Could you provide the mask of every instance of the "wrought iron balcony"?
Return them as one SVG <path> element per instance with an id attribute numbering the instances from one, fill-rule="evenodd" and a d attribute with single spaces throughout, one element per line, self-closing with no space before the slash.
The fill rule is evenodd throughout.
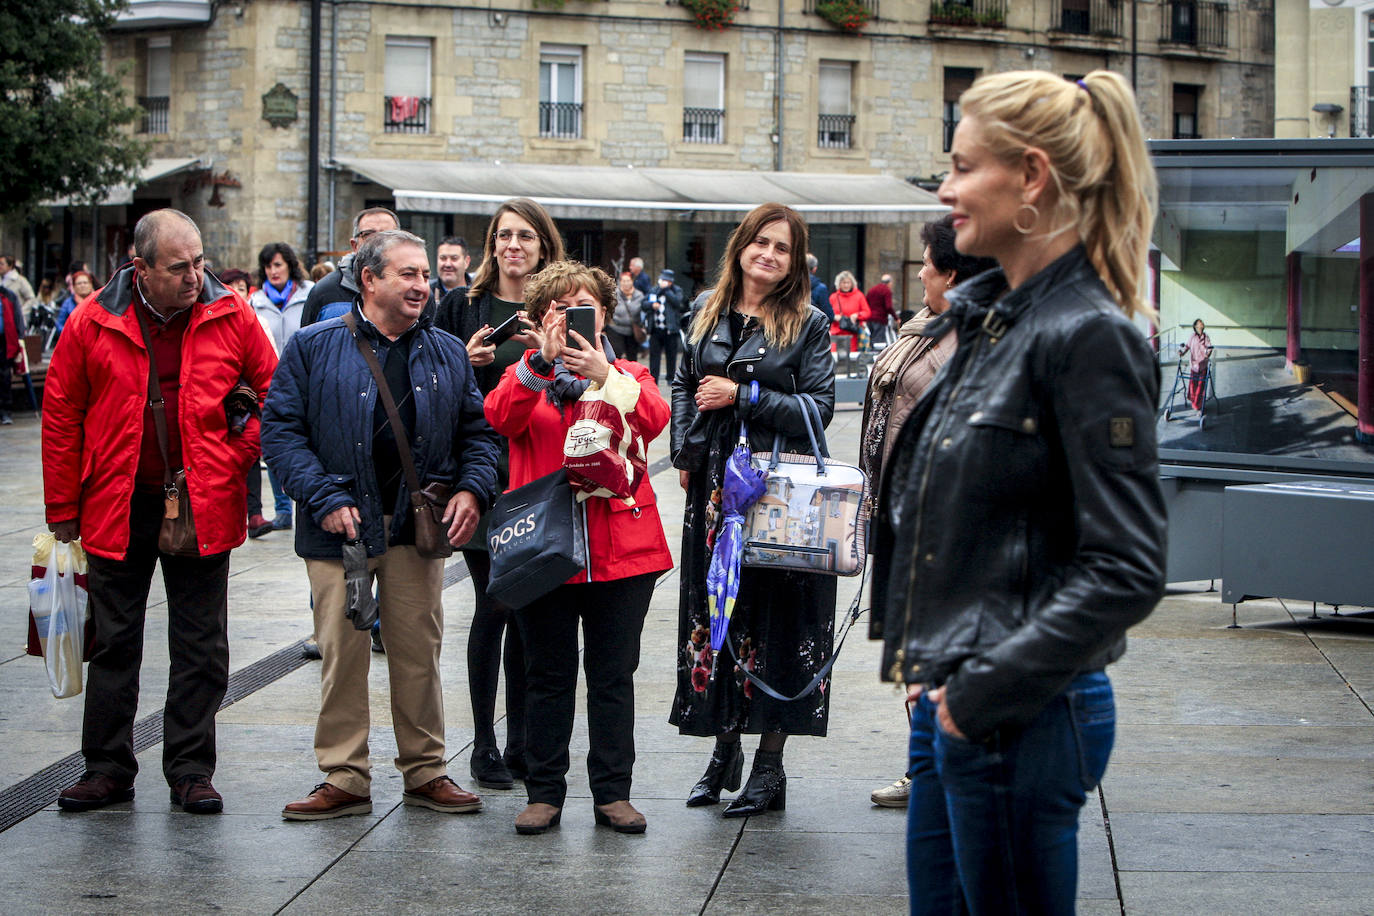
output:
<path id="1" fill-rule="evenodd" d="M 1374 98 L 1372 98 L 1368 86 L 1355 86 L 1351 88 L 1350 105 L 1350 136 L 1354 138 L 1369 138 L 1374 137 Z"/>
<path id="2" fill-rule="evenodd" d="M 165 134 L 169 132 L 169 97 L 138 97 L 137 102 L 143 112 L 139 133 L 156 134 Z"/>
<path id="3" fill-rule="evenodd" d="M 579 139 L 582 135 L 582 103 L 558 102 L 540 102 L 540 137 L 559 139 Z"/>
<path id="4" fill-rule="evenodd" d="M 1003 0 L 933 0 L 930 6 L 929 22 L 933 24 L 989 28 L 1005 28 L 1008 3 Z"/>
<path id="5" fill-rule="evenodd" d="M 880 18 L 880 0 L 857 0 L 867 11 L 873 20 Z M 815 13 L 818 0 L 803 0 L 803 12 L 810 14 Z M 741 9 L 748 9 L 748 3 L 741 3 Z"/>
<path id="6" fill-rule="evenodd" d="M 683 107 L 683 142 L 718 144 L 724 143 L 723 128 L 724 109 Z"/>
<path id="7" fill-rule="evenodd" d="M 819 148 L 840 149 L 847 149 L 853 147 L 853 129 L 855 121 L 855 115 L 848 115 L 820 114 L 818 121 L 818 144 Z"/>
<path id="8" fill-rule="evenodd" d="M 384 133 L 429 133 L 431 99 L 412 96 L 384 96 Z"/>
<path id="9" fill-rule="evenodd" d="M 1122 38 L 1122 12 L 1124 4 L 1119 0 L 1054 0 L 1050 30 L 1056 32 L 1103 38 Z"/>
<path id="10" fill-rule="evenodd" d="M 1229 4 L 1215 0 L 1166 0 L 1161 6 L 1161 27 L 1160 42 L 1164 44 L 1184 45 L 1199 48 L 1225 48 L 1228 44 L 1228 24 Z"/>

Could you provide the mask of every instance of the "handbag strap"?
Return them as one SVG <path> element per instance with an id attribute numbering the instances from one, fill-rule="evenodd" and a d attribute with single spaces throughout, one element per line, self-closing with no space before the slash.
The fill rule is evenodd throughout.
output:
<path id="1" fill-rule="evenodd" d="M 799 402 L 811 449 L 819 474 L 824 476 L 826 472 L 824 455 L 828 453 L 820 410 L 811 394 L 799 393 L 793 395 Z M 780 430 L 774 433 L 773 448 L 768 467 L 770 471 L 776 470 L 779 465 L 783 451 L 783 436 Z"/>
<path id="2" fill-rule="evenodd" d="M 794 702 L 805 698 L 814 692 L 830 673 L 850 631 L 864 610 L 859 608 L 868 571 L 866 564 L 855 596 L 846 615 L 846 622 L 831 654 L 811 681 L 798 693 L 790 697 L 785 696 L 750 671 L 739 661 L 729 637 L 728 626 L 724 641 L 729 655 L 743 675 L 759 689 L 772 698 L 781 702 Z"/>
<path id="3" fill-rule="evenodd" d="M 130 307 L 134 310 L 143 338 L 149 361 L 148 388 L 148 404 L 152 413 L 159 447 L 163 461 L 164 493 L 169 499 L 174 488 L 173 475 L 169 454 L 169 440 L 165 412 L 165 403 L 161 393 L 159 376 L 148 322 L 139 301 L 141 294 L 136 296 Z"/>
<path id="4" fill-rule="evenodd" d="M 387 383 L 381 366 L 374 351 L 358 332 L 356 317 L 351 309 L 342 317 L 378 386 L 380 396 L 396 441 L 398 453 L 406 478 L 412 504 L 423 505 L 424 498 L 405 429 L 398 412 L 394 398 Z"/>

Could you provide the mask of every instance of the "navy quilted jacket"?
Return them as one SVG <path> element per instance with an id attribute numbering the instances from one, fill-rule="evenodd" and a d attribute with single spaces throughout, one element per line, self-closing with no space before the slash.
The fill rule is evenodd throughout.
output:
<path id="1" fill-rule="evenodd" d="M 304 327 L 286 343 L 263 412 L 263 450 L 266 460 L 288 495 L 299 504 L 295 548 L 303 558 L 338 559 L 344 537 L 326 532 L 318 524 L 331 512 L 343 506 L 357 505 L 362 518 L 363 539 L 370 557 L 384 554 L 389 538 L 383 530 L 383 514 L 393 514 L 391 537 L 398 536 L 405 522 L 410 490 L 402 481 L 395 506 L 382 506 L 371 453 L 373 415 L 379 398 L 376 384 L 341 316 Z M 412 449 L 421 484 L 442 481 L 475 494 L 483 511 L 494 501 L 499 438 L 485 420 L 481 396 L 462 341 L 432 326 L 432 316 L 425 315 L 414 337 L 409 362 L 416 412 Z M 360 335 L 375 342 L 377 331 L 356 310 Z"/>

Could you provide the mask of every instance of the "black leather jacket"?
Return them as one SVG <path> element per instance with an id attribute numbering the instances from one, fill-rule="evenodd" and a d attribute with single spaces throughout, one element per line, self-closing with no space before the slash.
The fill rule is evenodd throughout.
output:
<path id="1" fill-rule="evenodd" d="M 756 326 L 736 352 L 729 315 L 723 316 L 712 333 L 686 349 L 673 382 L 671 444 L 674 467 L 691 471 L 700 469 L 714 437 L 722 433 L 719 424 L 728 421 L 737 436 L 739 421 L 748 421 L 750 444 L 755 451 L 770 451 L 775 430 L 787 437 L 787 451 L 811 453 L 800 403 L 791 394 L 809 393 L 821 409 L 823 425 L 829 425 L 834 409 L 834 363 L 829 350 L 829 321 L 813 306 L 798 339 L 789 347 L 777 348 L 768 343 L 761 327 Z M 716 410 L 701 414 L 693 400 L 701 379 L 709 375 L 724 376 L 744 384 L 744 391 L 733 410 Z M 757 404 L 750 404 L 748 393 L 750 381 L 759 381 L 760 392 Z"/>
<path id="2" fill-rule="evenodd" d="M 873 638 L 884 638 L 883 678 L 946 687 L 946 702 L 957 726 L 975 742 L 1028 724 L 1078 673 L 1101 668 L 1124 654 L 1126 629 L 1147 616 L 1163 594 L 1166 518 L 1158 475 L 1155 412 L 1159 389 L 1159 367 L 1142 333 L 1119 311 L 1080 246 L 1007 295 L 1001 270 L 986 272 L 949 292 L 949 321 L 958 332 L 958 348 L 904 425 L 884 476 L 874 528 Z"/>

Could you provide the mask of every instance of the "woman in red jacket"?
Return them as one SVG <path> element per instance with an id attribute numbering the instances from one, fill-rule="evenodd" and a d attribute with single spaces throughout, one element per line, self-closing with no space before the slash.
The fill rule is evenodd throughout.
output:
<path id="1" fill-rule="evenodd" d="M 850 336 L 850 352 L 854 352 L 858 349 L 860 330 L 870 318 L 871 312 L 865 295 L 859 288 L 854 275 L 847 270 L 839 273 L 835 279 L 836 292 L 832 293 L 829 300 L 834 314 L 831 330 L 832 335 L 846 334 Z"/>
<path id="2" fill-rule="evenodd" d="M 639 662 L 641 631 L 657 577 L 673 563 L 647 476 L 629 500 L 593 496 L 585 500 L 589 567 L 563 585 L 513 614 L 525 645 L 527 692 L 526 752 L 528 805 L 514 821 L 518 834 L 538 834 L 559 823 L 565 798 L 578 666 L 577 622 L 581 617 L 584 640 L 590 746 L 587 763 L 596 822 L 624 833 L 644 833 L 647 822 L 628 802 L 634 756 L 634 674 Z M 621 406 L 632 429 L 648 444 L 667 426 L 670 410 L 645 366 L 616 357 L 602 332 L 614 311 L 614 286 L 606 273 L 571 261 L 557 261 L 530 279 L 525 286 L 525 312 L 537 329 L 527 332 L 539 346 L 507 369 L 485 403 L 486 418 L 510 443 L 510 488 L 517 488 L 563 467 L 563 444 L 572 419 L 572 405 L 591 387 L 604 389 L 607 399 Z M 564 311 L 571 306 L 597 306 L 594 344 L 573 331 L 577 348 L 564 346 L 567 322 Z"/>

